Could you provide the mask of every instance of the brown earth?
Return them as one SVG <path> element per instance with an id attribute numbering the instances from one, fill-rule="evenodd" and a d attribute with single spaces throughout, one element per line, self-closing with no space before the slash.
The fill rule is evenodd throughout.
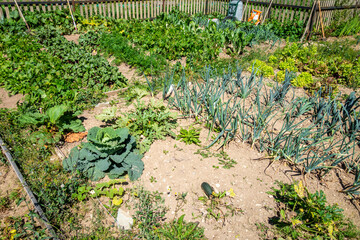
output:
<path id="1" fill-rule="evenodd" d="M 18 94 L 10 96 L 8 92 L 5 89 L 1 88 L 0 89 L 0 108 L 16 108 L 17 106 L 17 102 L 21 101 L 22 100 L 24 96 L 20 94 Z"/>

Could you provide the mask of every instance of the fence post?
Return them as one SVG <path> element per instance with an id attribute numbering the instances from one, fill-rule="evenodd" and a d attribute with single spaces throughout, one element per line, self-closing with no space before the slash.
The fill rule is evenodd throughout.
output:
<path id="1" fill-rule="evenodd" d="M 206 0 L 205 7 L 205 14 L 208 14 L 208 0 Z"/>
<path id="2" fill-rule="evenodd" d="M 73 12 L 75 12 L 75 0 L 72 0 L 72 4 Z"/>
<path id="3" fill-rule="evenodd" d="M 307 39 L 309 40 L 311 37 L 313 32 L 314 24 L 316 13 L 318 10 L 318 6 L 319 5 L 315 4 L 315 8 L 312 14 L 310 22 L 309 30 L 309 34 Z M 314 0 L 314 2 L 316 1 L 318 0 Z"/>
<path id="4" fill-rule="evenodd" d="M 163 13 L 165 10 L 165 1 L 167 0 L 163 0 L 162 11 Z"/>

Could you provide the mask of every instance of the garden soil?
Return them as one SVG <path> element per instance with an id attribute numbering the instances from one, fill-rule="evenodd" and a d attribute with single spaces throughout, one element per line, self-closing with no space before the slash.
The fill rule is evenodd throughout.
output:
<path id="1" fill-rule="evenodd" d="M 0 108 L 16 108 L 19 101 L 21 102 L 24 96 L 20 94 L 18 94 L 10 96 L 8 92 L 5 89 L 1 88 L 0 89 Z"/>
<path id="2" fill-rule="evenodd" d="M 280 162 L 271 163 L 270 159 L 245 143 L 234 141 L 223 150 L 237 163 L 233 168 L 225 169 L 219 164 L 218 157 L 203 158 L 200 154 L 194 154 L 199 150 L 203 150 L 203 146 L 207 146 L 211 141 L 207 139 L 208 131 L 199 124 L 195 126 L 193 121 L 180 119 L 178 128 L 174 130 L 177 135 L 181 128 L 187 128 L 192 125 L 201 129 L 200 139 L 202 146 L 189 145 L 169 137 L 164 140 L 155 141 L 148 152 L 144 155 L 143 159 L 145 166 L 144 173 L 138 181 L 129 184 L 126 188 L 143 187 L 147 190 L 160 192 L 165 200 L 165 204 L 169 209 L 166 220 L 170 221 L 185 214 L 185 221 L 199 222 L 199 226 L 204 227 L 206 236 L 210 239 L 260 239 L 261 232 L 257 228 L 257 224 L 264 224 L 270 226 L 269 222 L 271 218 L 276 217 L 276 204 L 272 196 L 267 193 L 272 187 L 276 187 L 275 181 L 281 181 L 285 183 L 291 183 L 295 180 L 304 182 L 311 192 L 324 191 L 330 204 L 338 204 L 340 208 L 344 209 L 344 215 L 360 226 L 360 213 L 346 195 L 339 192 L 343 189 L 343 185 L 352 181 L 346 174 L 340 170 L 332 171 L 320 181 L 315 176 L 310 175 L 305 178 L 289 167 L 286 163 Z M 229 217 L 221 218 L 217 221 L 213 218 L 207 218 L 206 206 L 197 198 L 205 195 L 201 187 L 202 182 L 207 182 L 218 192 L 226 191 L 230 194 L 231 188 L 235 195 L 226 197 L 223 202 L 232 206 L 232 212 L 228 211 Z M 104 109 L 111 106 L 106 102 L 91 110 L 87 111 L 82 115 L 86 129 L 96 126 L 106 126 L 100 121 L 96 120 L 94 116 L 101 113 Z M 118 107 L 120 113 L 125 113 L 134 108 L 119 100 Z M 76 144 L 63 145 L 62 151 L 67 155 Z M 179 199 L 182 193 L 187 193 L 184 203 Z M 220 153 L 216 146 L 209 150 L 213 153 Z M 300 90 L 295 93 L 302 96 L 303 92 Z M 271 233 L 267 233 L 266 238 L 272 238 Z M 344 181 L 341 186 L 339 176 Z M 144 101 L 148 102 L 149 98 L 145 96 Z M 130 213 L 135 214 L 135 210 L 130 210 Z M 127 204 L 132 205 L 131 200 Z"/>

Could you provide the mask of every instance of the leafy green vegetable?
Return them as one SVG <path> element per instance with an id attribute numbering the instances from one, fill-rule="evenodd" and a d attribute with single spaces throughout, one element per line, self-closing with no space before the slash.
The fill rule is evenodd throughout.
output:
<path id="1" fill-rule="evenodd" d="M 141 159 L 142 157 L 136 148 L 135 138 L 130 135 L 128 128 L 116 129 L 109 127 L 104 128 L 94 127 L 89 130 L 87 138 L 88 142 L 82 144 L 80 148 L 76 147 L 71 150 L 70 156 L 63 161 L 64 170 L 71 171 L 77 170 L 84 173 L 89 179 L 95 181 L 99 180 L 107 175 L 111 178 L 118 178 L 128 172 L 130 180 L 135 180 L 139 178 L 143 172 L 144 164 Z"/>

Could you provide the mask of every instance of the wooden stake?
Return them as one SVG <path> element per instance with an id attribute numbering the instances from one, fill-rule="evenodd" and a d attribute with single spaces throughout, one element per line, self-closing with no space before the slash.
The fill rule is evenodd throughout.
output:
<path id="1" fill-rule="evenodd" d="M 265 22 L 265 21 L 267 17 L 269 11 L 272 5 L 273 1 L 274 0 L 270 0 L 269 7 L 267 9 L 266 13 L 264 14 L 263 21 L 260 22 L 260 24 L 266 23 Z"/>
<path id="2" fill-rule="evenodd" d="M 316 5 L 316 1 L 314 1 L 311 12 L 310 12 L 308 21 L 305 28 L 304 32 L 300 40 L 302 42 L 305 36 L 309 29 L 309 25 L 312 17 L 313 17 L 313 13 Z"/>
<path id="3" fill-rule="evenodd" d="M 67 0 L 68 7 L 72 18 L 75 30 L 77 31 L 77 29 L 75 21 L 72 10 L 70 4 L 69 0 Z"/>
<path id="4" fill-rule="evenodd" d="M 26 21 L 18 4 L 16 0 L 14 0 L 15 3 L 17 7 L 19 14 L 26 25 L 27 28 L 30 33 L 30 29 L 29 26 Z"/>
<path id="5" fill-rule="evenodd" d="M 322 31 L 323 39 L 325 39 L 324 26 L 323 27 L 322 15 L 320 3 L 320 0 L 318 0 L 319 14 L 320 20 Z"/>

